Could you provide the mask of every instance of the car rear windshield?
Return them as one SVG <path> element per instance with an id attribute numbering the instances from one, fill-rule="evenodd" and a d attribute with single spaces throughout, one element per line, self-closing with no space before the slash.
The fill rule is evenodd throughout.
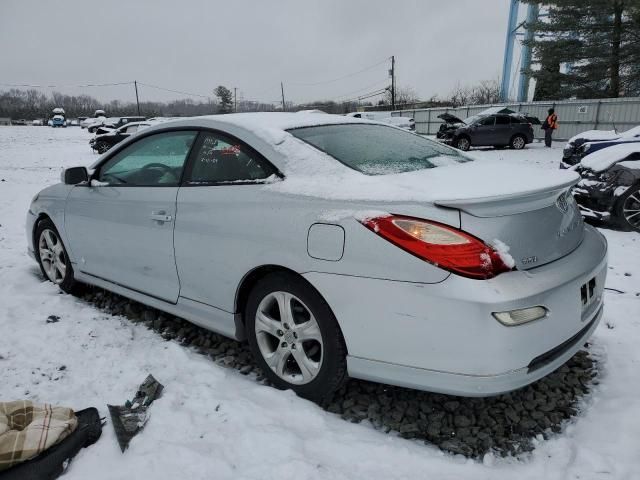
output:
<path id="1" fill-rule="evenodd" d="M 407 131 L 388 126 L 367 124 L 338 124 L 296 128 L 287 131 L 293 135 L 330 155 L 347 166 L 368 175 L 381 175 L 408 172 L 471 161 L 451 148 Z"/>

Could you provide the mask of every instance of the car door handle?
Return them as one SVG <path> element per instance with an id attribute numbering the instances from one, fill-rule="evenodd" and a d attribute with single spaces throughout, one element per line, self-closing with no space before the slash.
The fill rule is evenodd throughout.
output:
<path id="1" fill-rule="evenodd" d="M 161 223 L 167 222 L 171 222 L 173 218 L 170 214 L 169 216 L 165 211 L 161 211 L 159 212 L 155 212 L 150 215 L 150 218 L 155 221 L 157 221 Z"/>

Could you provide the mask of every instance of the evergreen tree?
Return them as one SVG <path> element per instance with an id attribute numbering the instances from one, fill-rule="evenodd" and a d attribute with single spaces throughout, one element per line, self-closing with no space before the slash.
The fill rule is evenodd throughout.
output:
<path id="1" fill-rule="evenodd" d="M 227 88 L 221 85 L 214 90 L 215 97 L 217 97 L 220 105 L 219 110 L 220 113 L 228 113 L 232 111 L 233 107 L 233 93 Z"/>
<path id="2" fill-rule="evenodd" d="M 537 82 L 535 98 L 539 100 L 575 97 L 588 98 L 630 96 L 640 95 L 640 4 L 640 0 L 549 0 L 542 4 L 548 8 L 548 15 L 526 27 L 536 30 L 536 38 L 531 42 L 535 60 L 541 69 L 530 72 Z M 522 0 L 526 3 L 540 3 L 533 0 Z"/>

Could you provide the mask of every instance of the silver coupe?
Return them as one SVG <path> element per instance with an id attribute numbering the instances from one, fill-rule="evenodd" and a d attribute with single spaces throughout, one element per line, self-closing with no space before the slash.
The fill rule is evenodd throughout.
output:
<path id="1" fill-rule="evenodd" d="M 92 166 L 64 169 L 61 183 L 46 188 L 34 197 L 27 216 L 28 248 L 47 278 L 68 293 L 81 283 L 95 285 L 188 320 L 213 331 L 249 343 L 256 360 L 273 384 L 314 400 L 326 399 L 348 376 L 419 389 L 468 396 L 488 396 L 522 387 L 557 369 L 583 345 L 595 329 L 602 314 L 607 255 L 606 241 L 598 231 L 584 223 L 569 190 L 579 179 L 575 172 L 539 170 L 531 167 L 473 161 L 454 149 L 390 125 L 334 115 L 270 113 L 209 116 L 168 122 L 138 132 L 99 158 Z"/>

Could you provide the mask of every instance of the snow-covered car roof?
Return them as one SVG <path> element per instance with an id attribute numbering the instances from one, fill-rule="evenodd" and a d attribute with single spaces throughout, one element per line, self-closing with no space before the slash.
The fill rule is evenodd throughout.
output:
<path id="1" fill-rule="evenodd" d="M 504 114 L 511 114 L 516 113 L 515 111 L 504 106 L 493 106 L 495 107 L 490 107 L 482 111 L 475 115 L 488 115 L 501 113 Z"/>
<path id="2" fill-rule="evenodd" d="M 601 172 L 609 168 L 619 162 L 626 159 L 631 155 L 635 153 L 640 153 L 640 142 L 635 143 L 622 143 L 598 150 L 584 157 L 579 165 L 597 172 Z"/>

